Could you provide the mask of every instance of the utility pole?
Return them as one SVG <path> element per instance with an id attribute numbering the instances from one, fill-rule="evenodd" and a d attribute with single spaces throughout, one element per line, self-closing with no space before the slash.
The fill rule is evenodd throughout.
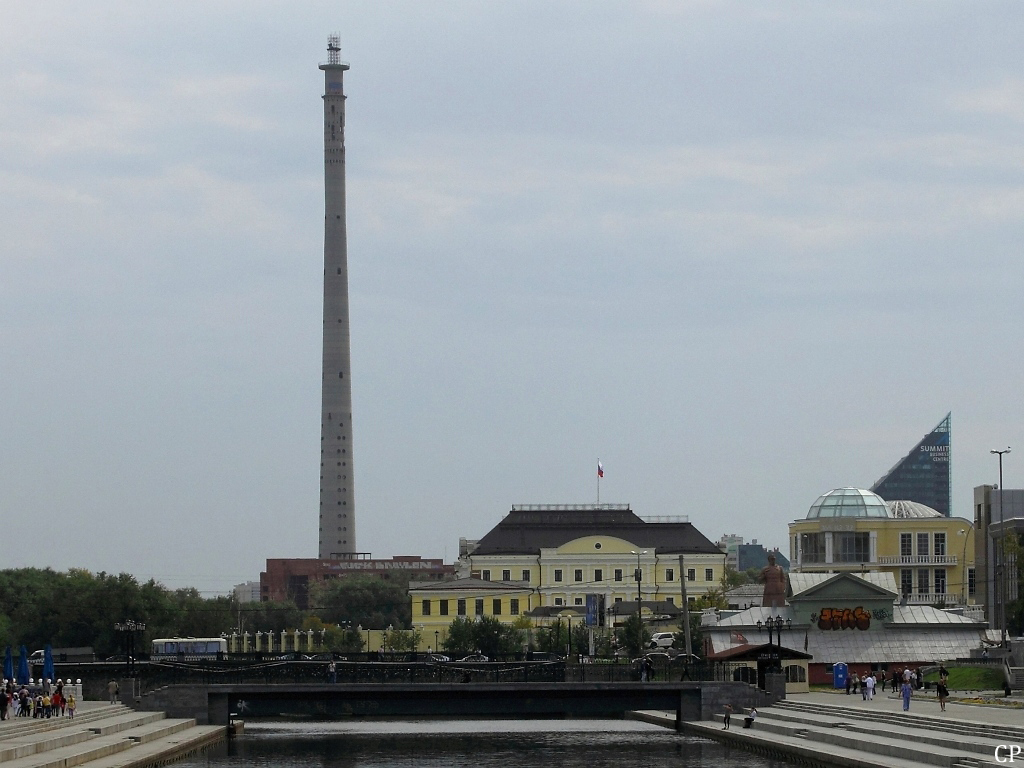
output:
<path id="1" fill-rule="evenodd" d="M 637 556 L 637 567 L 635 570 L 634 577 L 637 584 L 637 619 L 638 645 L 639 655 L 643 655 L 643 638 L 641 608 L 642 603 L 641 586 L 642 577 L 641 560 L 641 555 L 647 554 L 647 550 L 640 552 L 630 551 Z"/>

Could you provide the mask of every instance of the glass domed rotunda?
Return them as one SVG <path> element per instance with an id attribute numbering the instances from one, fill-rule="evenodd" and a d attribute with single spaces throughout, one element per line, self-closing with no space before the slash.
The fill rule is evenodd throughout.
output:
<path id="1" fill-rule="evenodd" d="M 848 487 L 833 490 L 820 496 L 811 506 L 807 514 L 806 519 L 831 518 L 843 517 L 848 518 L 892 518 L 892 513 L 884 500 L 880 496 L 870 491 Z"/>

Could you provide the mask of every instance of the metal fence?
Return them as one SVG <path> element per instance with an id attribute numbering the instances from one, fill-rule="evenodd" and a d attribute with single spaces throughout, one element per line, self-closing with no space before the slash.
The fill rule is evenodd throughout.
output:
<path id="1" fill-rule="evenodd" d="M 148 690 L 170 684 L 266 684 L 357 683 L 384 684 L 485 682 L 494 683 L 567 682 L 624 682 L 640 680 L 640 665 L 626 661 L 602 663 L 522 662 L 336 662 L 333 678 L 329 675 L 327 662 L 281 661 L 243 664 L 210 662 L 152 662 L 139 670 L 143 688 Z M 651 681 L 749 681 L 750 670 L 746 665 L 721 663 L 677 664 L 655 664 L 650 677 Z"/>

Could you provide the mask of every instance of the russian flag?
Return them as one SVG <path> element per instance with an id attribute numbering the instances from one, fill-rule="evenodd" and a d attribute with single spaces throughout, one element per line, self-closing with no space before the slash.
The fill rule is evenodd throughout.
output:
<path id="1" fill-rule="evenodd" d="M 604 475 L 603 465 L 600 460 L 598 460 L 597 467 L 597 476 L 602 479 Z"/>

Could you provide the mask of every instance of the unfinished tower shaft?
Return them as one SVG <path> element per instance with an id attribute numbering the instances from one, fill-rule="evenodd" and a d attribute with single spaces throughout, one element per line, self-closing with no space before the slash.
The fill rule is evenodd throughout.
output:
<path id="1" fill-rule="evenodd" d="M 325 75 L 324 110 L 324 164 L 325 198 L 323 327 L 319 555 L 320 559 L 338 559 L 356 553 L 356 536 L 353 479 L 352 400 L 350 368 L 351 352 L 350 337 L 347 259 L 345 163 L 345 99 L 342 75 L 350 66 L 340 60 L 339 36 L 331 35 L 328 44 L 328 62 L 319 66 Z"/>

